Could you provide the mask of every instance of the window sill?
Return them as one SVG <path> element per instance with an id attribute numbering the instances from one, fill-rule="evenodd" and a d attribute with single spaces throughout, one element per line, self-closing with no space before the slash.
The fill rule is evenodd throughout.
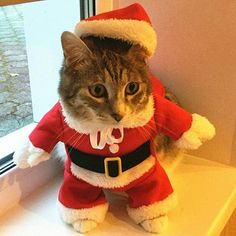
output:
<path id="1" fill-rule="evenodd" d="M 165 235 L 185 236 L 206 236 L 215 236 L 220 234 L 229 218 L 236 206 L 236 169 L 189 155 L 185 155 L 183 159 L 177 166 L 170 177 L 171 180 L 179 197 L 179 205 L 169 216 L 170 226 Z M 63 178 L 61 173 L 57 176 L 19 203 L 9 212 L 0 218 L 0 228 L 2 236 L 6 236 L 10 235 L 15 236 L 20 234 L 31 235 L 43 235 L 45 230 L 45 235 L 79 235 L 73 231 L 73 229 L 61 221 L 56 208 L 56 202 L 58 190 Z M 126 199 L 124 196 L 109 194 L 111 204 L 110 209 L 103 224 L 102 224 L 90 234 L 93 235 L 107 236 L 116 233 L 116 236 L 123 235 L 131 235 L 136 236 L 151 235 L 145 232 L 138 226 L 134 225 L 127 215 L 126 210 Z M 34 178 L 31 182 L 35 182 Z"/>
<path id="2" fill-rule="evenodd" d="M 32 168 L 22 169 L 15 167 L 8 171 L 2 176 L 0 178 L 0 197 L 1 201 L 0 208 L 0 216 L 20 202 L 20 201 L 40 187 L 44 185 L 55 177 L 61 170 L 62 173 L 62 165 L 60 165 L 58 161 L 53 159 L 53 156 L 49 161 L 42 163 L 37 166 Z"/>
<path id="3" fill-rule="evenodd" d="M 49 161 L 42 163 L 35 167 L 31 168 L 21 169 L 14 167 L 4 173 L 0 177 L 0 197 L 1 201 L 0 208 L 0 216 L 17 204 L 36 189 L 45 184 L 55 176 L 58 172 L 62 171 L 62 165 L 56 160 L 52 157 Z M 33 123 L 8 135 L 4 137 L 0 138 L 0 158 L 10 154 L 14 152 L 15 148 L 19 145 L 19 141 L 23 137 L 27 137 L 31 130 L 35 127 L 36 123 Z"/>

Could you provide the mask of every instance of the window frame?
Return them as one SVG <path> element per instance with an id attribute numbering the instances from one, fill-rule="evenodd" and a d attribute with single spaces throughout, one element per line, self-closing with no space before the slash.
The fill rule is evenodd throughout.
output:
<path id="1" fill-rule="evenodd" d="M 19 139 L 20 141 L 22 136 L 27 137 L 27 136 L 33 129 L 36 125 L 36 123 L 34 122 L 30 123 L 32 124 L 27 125 L 0 138 L 0 177 L 12 168 L 13 168 L 16 166 L 14 162 L 13 161 L 14 148 L 18 146 L 19 146 Z"/>
<path id="2" fill-rule="evenodd" d="M 6 136 L 0 137 L 0 176 L 8 170 L 16 166 L 14 165 L 13 161 L 14 147 L 15 145 L 17 148 L 17 143 L 12 145 L 10 145 L 10 147 L 5 147 L 7 146 L 7 141 L 9 140 L 13 137 L 19 137 L 18 133 L 21 132 L 21 133 L 25 131 L 27 135 L 27 131 L 31 125 L 35 123 L 35 122 L 25 126 L 25 130 L 24 127 L 12 132 Z M 80 3 L 80 20 L 93 15 L 95 14 L 96 5 L 95 7 L 95 0 L 78 0 Z M 35 2 L 42 1 L 40 0 L 4 0 L 0 2 L 0 7 L 13 5 L 14 4 L 18 4 Z M 33 115 L 34 113 L 34 104 L 32 104 L 33 108 Z M 6 151 L 6 148 L 9 150 L 10 151 Z M 34 94 L 32 94 L 32 97 L 34 97 Z M 15 139 L 16 140 L 17 138 L 12 138 Z"/>
<path id="3" fill-rule="evenodd" d="M 2 201 L 0 209 L 0 215 L 4 214 L 4 213 L 37 188 L 45 183 L 56 175 L 62 172 L 63 166 L 55 157 L 53 153 L 51 159 L 36 166 L 32 168 L 22 169 L 16 167 L 13 161 L 14 148 L 12 147 L 17 147 L 18 141 L 21 140 L 22 135 L 26 136 L 32 131 L 36 124 L 35 122 L 32 123 L 5 136 L 0 138 L 0 194 L 0 198 Z M 91 5 L 92 3 L 95 9 L 95 0 L 77 0 L 83 2 L 83 6 L 87 5 L 88 12 L 83 17 L 88 17 L 95 13 L 95 10 L 90 10 L 92 9 Z M 0 7 L 15 4 L 34 2 L 37 2 L 34 0 L 6 0 L 1 2 Z M 12 143 L 6 150 L 1 148 L 7 144 Z M 84 7 L 82 10 L 80 7 L 80 14 L 84 11 Z"/>
<path id="4" fill-rule="evenodd" d="M 32 2 L 39 1 L 41 0 L 2 0 L 0 4 L 0 6 L 6 6 L 19 4 L 23 3 L 27 3 Z"/>

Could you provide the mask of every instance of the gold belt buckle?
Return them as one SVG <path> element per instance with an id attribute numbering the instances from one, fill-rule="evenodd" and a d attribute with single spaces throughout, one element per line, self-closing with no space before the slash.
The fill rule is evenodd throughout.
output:
<path id="1" fill-rule="evenodd" d="M 106 178 L 115 178 L 109 175 L 109 170 L 108 163 L 111 162 L 117 161 L 118 163 L 118 176 L 115 177 L 117 177 L 122 174 L 122 167 L 121 158 L 119 157 L 108 157 L 104 159 L 105 174 Z"/>

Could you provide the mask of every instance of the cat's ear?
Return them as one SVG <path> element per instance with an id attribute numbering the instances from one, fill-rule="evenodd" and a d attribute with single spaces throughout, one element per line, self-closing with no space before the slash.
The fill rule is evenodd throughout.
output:
<path id="1" fill-rule="evenodd" d="M 130 60 L 130 61 L 139 63 L 143 64 L 147 64 L 148 55 L 146 50 L 142 47 L 138 45 L 132 45 L 127 54 L 127 55 Z"/>
<path id="2" fill-rule="evenodd" d="M 92 53 L 83 41 L 75 35 L 74 34 L 67 31 L 66 31 L 62 33 L 61 40 L 63 50 L 64 54 L 65 62 L 66 66 L 78 67 L 81 65 L 87 64 L 91 61 L 92 55 Z"/>

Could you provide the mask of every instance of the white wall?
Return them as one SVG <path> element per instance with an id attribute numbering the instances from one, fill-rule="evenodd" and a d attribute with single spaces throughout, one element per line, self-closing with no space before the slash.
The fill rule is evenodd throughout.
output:
<path id="1" fill-rule="evenodd" d="M 137 2 L 141 3 L 149 13 L 153 24 L 158 34 L 158 47 L 155 55 L 151 62 L 152 71 L 157 75 L 159 79 L 177 95 L 182 104 L 187 110 L 207 116 L 214 124 L 217 130 L 217 135 L 213 140 L 207 143 L 194 153 L 196 155 L 229 164 L 230 163 L 236 165 L 236 1 L 232 0 L 225 1 L 219 0 L 183 0 L 179 1 L 175 0 L 115 0 L 115 6 L 126 6 L 132 3 Z"/>

